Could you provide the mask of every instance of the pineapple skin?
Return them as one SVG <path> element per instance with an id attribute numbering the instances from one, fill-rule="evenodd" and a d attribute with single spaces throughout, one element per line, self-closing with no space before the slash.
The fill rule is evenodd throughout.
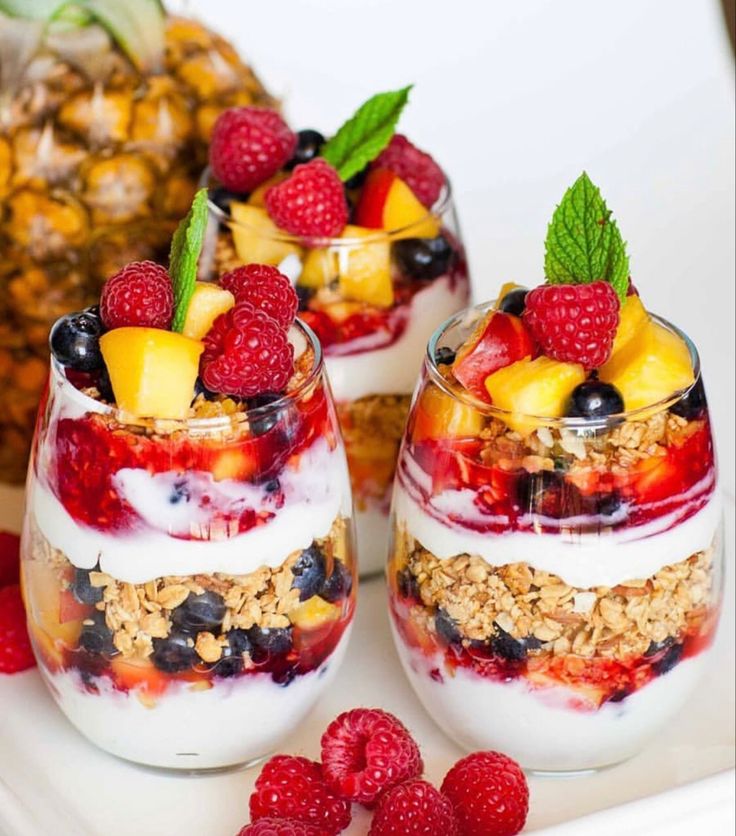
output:
<path id="1" fill-rule="evenodd" d="M 166 263 L 171 234 L 189 206 L 207 158 L 207 147 L 214 121 L 223 109 L 233 106 L 276 104 L 253 73 L 227 41 L 190 18 L 168 17 L 162 72 L 142 76 L 114 44 L 93 61 L 74 66 L 44 46 L 28 65 L 20 86 L 0 90 L 0 378 L 8 406 L 0 419 L 0 481 L 19 482 L 24 478 L 39 395 L 47 378 L 48 331 L 55 318 L 97 302 L 102 282 L 130 260 L 151 259 Z"/>

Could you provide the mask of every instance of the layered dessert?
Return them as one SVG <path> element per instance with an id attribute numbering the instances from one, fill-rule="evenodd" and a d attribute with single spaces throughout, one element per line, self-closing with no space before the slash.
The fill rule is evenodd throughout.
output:
<path id="1" fill-rule="evenodd" d="M 134 762 L 172 769 L 208 770 L 246 763 L 266 755 L 301 722 L 329 683 L 344 653 L 355 602 L 350 489 L 347 464 L 316 338 L 303 324 L 294 321 L 298 301 L 290 282 L 273 267 L 249 264 L 211 284 L 195 282 L 197 257 L 207 219 L 206 195 L 203 191 L 173 241 L 169 271 L 151 262 L 131 263 L 105 283 L 99 306 L 61 319 L 51 333 L 52 362 L 49 389 L 40 409 L 29 479 L 23 546 L 22 577 L 31 637 L 42 672 L 60 708 L 80 731 L 103 749 Z"/>
<path id="2" fill-rule="evenodd" d="M 294 280 L 300 300 L 300 316 L 320 337 L 345 439 L 355 502 L 361 573 L 376 572 L 384 565 L 391 489 L 397 454 L 424 347 L 434 327 L 468 303 L 467 269 L 447 178 L 436 162 L 393 128 L 408 97 L 408 89 L 373 96 L 331 139 L 310 128 L 293 133 L 273 112 L 252 108 L 229 111 L 216 124 L 210 151 L 210 191 L 212 214 L 211 262 L 216 273 L 255 260 L 278 266 Z"/>
<path id="3" fill-rule="evenodd" d="M 550 223 L 545 264 L 547 283 L 532 290 L 507 284 L 496 301 L 457 315 L 432 338 L 400 455 L 393 502 L 394 535 L 388 570 L 393 628 L 400 657 L 416 691 L 435 720 L 464 747 L 506 750 L 530 770 L 573 771 L 608 766 L 632 755 L 681 708 L 698 681 L 718 621 L 721 587 L 719 541 L 720 510 L 711 426 L 697 355 L 691 342 L 673 326 L 649 313 L 629 278 L 628 259 L 618 229 L 594 185 L 584 174 L 566 194 Z"/>

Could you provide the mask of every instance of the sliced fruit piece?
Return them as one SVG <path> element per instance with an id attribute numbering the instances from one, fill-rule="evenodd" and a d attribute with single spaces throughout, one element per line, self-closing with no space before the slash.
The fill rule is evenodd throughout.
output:
<path id="1" fill-rule="evenodd" d="M 80 603 L 69 588 L 61 591 L 60 595 L 59 614 L 59 620 L 61 624 L 66 624 L 70 622 L 82 622 L 92 614 L 94 608 L 88 604 Z"/>
<path id="2" fill-rule="evenodd" d="M 576 386 L 585 380 L 586 374 L 582 365 L 560 362 L 542 355 L 534 360 L 528 359 L 520 360 L 495 372 L 486 379 L 485 385 L 494 405 L 512 414 L 503 419 L 510 428 L 526 436 L 539 425 L 527 416 L 539 416 L 551 418 L 563 416 L 571 393 Z"/>
<path id="3" fill-rule="evenodd" d="M 390 307 L 394 300 L 393 284 L 391 278 L 390 245 L 387 240 L 363 244 L 349 249 L 343 247 L 336 253 L 341 295 L 378 307 Z M 364 239 L 376 236 L 375 230 L 357 226 L 347 225 L 341 237 L 348 239 Z"/>
<path id="4" fill-rule="evenodd" d="M 369 173 L 364 184 L 355 213 L 356 222 L 361 226 L 373 229 L 383 229 L 397 232 L 392 234 L 392 239 L 413 238 L 433 238 L 438 236 L 440 231 L 440 223 L 415 196 L 408 185 L 390 170 L 378 168 Z"/>
<path id="5" fill-rule="evenodd" d="M 289 618 L 292 624 L 302 630 L 314 630 L 340 618 L 342 611 L 342 607 L 328 602 L 319 596 L 315 595 L 289 612 Z"/>
<path id="6" fill-rule="evenodd" d="M 293 244 L 279 239 L 284 237 L 284 233 L 275 225 L 263 208 L 233 201 L 230 208 L 233 221 L 231 229 L 237 256 L 245 263 L 260 263 L 275 266 L 290 254 L 300 255 L 300 248 Z"/>
<path id="7" fill-rule="evenodd" d="M 677 391 L 685 388 L 693 382 L 694 378 L 689 350 L 683 340 L 677 335 L 652 320 L 633 337 L 598 370 L 600 379 L 614 385 L 623 396 L 626 409 L 633 410 L 653 405 L 669 397 Z"/>
<path id="8" fill-rule="evenodd" d="M 137 416 L 167 419 L 187 418 L 199 369 L 199 359 L 204 347 L 202 343 L 179 334 L 154 328 L 125 327 L 112 330 L 102 336 L 100 346 L 108 371 L 118 407 L 122 410 Z"/>
<path id="9" fill-rule="evenodd" d="M 612 348 L 610 361 L 616 353 L 625 348 L 630 342 L 633 337 L 639 333 L 650 320 L 649 314 L 644 307 L 639 296 L 632 295 L 627 297 L 621 307 L 619 317 L 619 323 Z"/>
<path id="10" fill-rule="evenodd" d="M 168 682 L 167 676 L 148 662 L 127 661 L 122 658 L 114 657 L 110 663 L 116 685 L 122 690 L 127 691 L 136 690 L 149 697 L 154 697 L 163 693 L 166 689 Z"/>
<path id="11" fill-rule="evenodd" d="M 182 332 L 184 336 L 196 340 L 201 340 L 209 331 L 215 319 L 232 308 L 235 301 L 233 294 L 218 285 L 208 282 L 196 282 L 195 289 L 190 302 Z"/>
<path id="12" fill-rule="evenodd" d="M 479 435 L 483 427 L 483 416 L 471 406 L 453 398 L 435 386 L 429 386 L 422 394 L 415 410 L 412 440 L 416 443 L 429 438 L 433 439 L 475 437 Z"/>
<path id="13" fill-rule="evenodd" d="M 337 254 L 334 250 L 326 249 L 311 249 L 306 253 L 301 273 L 298 280 L 300 286 L 317 289 L 325 286 L 338 277 Z"/>
<path id="14" fill-rule="evenodd" d="M 286 171 L 280 171 L 253 190 L 248 198 L 248 204 L 252 206 L 263 208 L 265 211 L 265 194 L 268 189 L 288 178 L 291 172 Z"/>
<path id="15" fill-rule="evenodd" d="M 69 619 L 67 611 L 62 616 L 62 597 L 64 593 L 62 586 L 63 581 L 71 576 L 71 572 L 63 573 L 40 561 L 30 560 L 23 563 L 23 588 L 29 617 L 48 638 L 50 643 L 72 649 L 76 647 L 82 628 L 83 613 L 76 619 Z"/>
<path id="16" fill-rule="evenodd" d="M 467 389 L 478 397 L 486 401 L 490 400 L 485 384 L 485 379 L 499 369 L 526 357 L 531 357 L 534 352 L 534 342 L 528 330 L 520 317 L 501 312 L 491 311 L 480 323 L 466 343 L 458 350 L 453 368 L 454 377 Z"/>

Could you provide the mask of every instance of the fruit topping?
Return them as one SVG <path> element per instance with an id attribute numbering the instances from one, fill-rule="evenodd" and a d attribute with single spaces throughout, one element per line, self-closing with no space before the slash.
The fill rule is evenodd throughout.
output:
<path id="1" fill-rule="evenodd" d="M 232 294 L 238 302 L 245 300 L 266 313 L 284 329 L 288 329 L 293 323 L 298 306 L 298 297 L 289 279 L 273 266 L 262 264 L 247 264 L 223 275 L 220 280 L 221 287 Z"/>
<path id="2" fill-rule="evenodd" d="M 529 793 L 527 781 L 519 765 L 509 757 L 497 752 L 480 752 L 469 755 L 458 762 L 447 774 L 442 785 L 442 792 L 452 803 L 462 836 L 514 836 L 523 829 L 528 814 L 529 802 Z"/>
<path id="3" fill-rule="evenodd" d="M 333 793 L 326 784 L 320 764 L 301 757 L 277 755 L 265 764 L 255 784 L 255 788 L 250 798 L 250 817 L 255 822 L 266 817 L 284 817 L 317 827 L 322 836 L 335 836 L 347 827 L 351 820 L 351 811 L 349 803 Z"/>
<path id="4" fill-rule="evenodd" d="M 248 398 L 268 392 L 278 392 L 284 390 L 293 372 L 293 349 L 282 327 L 272 318 L 249 302 L 238 302 L 229 312 L 219 316 L 204 340 L 204 350 L 201 361 L 201 378 L 210 390 L 243 398 Z"/>
<path id="5" fill-rule="evenodd" d="M 393 256 L 398 266 L 405 275 L 418 280 L 432 280 L 447 273 L 451 267 L 455 258 L 455 252 L 447 238 L 443 234 L 435 238 L 408 238 L 395 242 L 392 249 Z"/>
<path id="6" fill-rule="evenodd" d="M 403 180 L 426 208 L 431 208 L 439 197 L 446 178 L 442 170 L 430 155 L 417 148 L 403 134 L 394 134 L 387 148 L 375 160 L 372 167 L 389 169 Z"/>
<path id="7" fill-rule="evenodd" d="M 198 595 L 191 592 L 182 604 L 171 611 L 171 622 L 176 629 L 189 634 L 196 634 L 200 632 L 220 633 L 222 622 L 226 612 L 226 607 L 222 596 L 211 590 L 207 590 Z"/>
<path id="8" fill-rule="evenodd" d="M 619 319 L 619 300 L 613 287 L 605 281 L 597 281 L 589 284 L 577 285 L 549 285 L 536 288 L 527 294 L 524 320 L 547 356 L 566 363 L 578 363 L 590 369 L 602 366 L 609 358 Z"/>
<path id="9" fill-rule="evenodd" d="M 439 236 L 440 228 L 438 221 L 417 198 L 408 185 L 393 172 L 385 168 L 375 168 L 368 175 L 355 210 L 355 220 L 357 224 L 372 229 L 382 229 L 390 231 L 394 239 L 415 238 L 435 238 Z"/>
<path id="10" fill-rule="evenodd" d="M 355 240 L 359 243 L 341 252 L 336 259 L 340 293 L 344 298 L 360 301 L 376 307 L 387 308 L 394 303 L 394 290 L 391 276 L 390 253 L 390 244 L 385 241 L 370 241 L 375 235 L 375 231 L 357 226 L 348 225 L 343 232 L 343 238 Z M 361 239 L 367 239 L 365 243 L 360 243 Z"/>
<path id="11" fill-rule="evenodd" d="M 427 439 L 460 438 L 466 437 L 470 438 L 478 436 L 482 430 L 483 422 L 482 416 L 475 408 L 456 399 L 434 386 L 430 386 L 423 391 L 415 412 L 415 422 L 412 435 L 413 440 L 417 442 Z"/>
<path id="12" fill-rule="evenodd" d="M 77 371 L 89 372 L 100 369 L 103 365 L 103 360 L 100 352 L 99 341 L 104 329 L 99 313 L 91 310 L 69 314 L 57 320 L 50 333 L 50 348 L 54 357 L 61 365 Z"/>
<path id="13" fill-rule="evenodd" d="M 118 407 L 136 416 L 169 419 L 183 419 L 188 415 L 199 367 L 199 359 L 204 347 L 202 343 L 179 334 L 154 328 L 124 327 L 109 331 L 101 337 L 100 344 Z"/>
<path id="14" fill-rule="evenodd" d="M 485 386 L 485 379 L 496 371 L 517 361 L 532 356 L 534 349 L 534 342 L 521 318 L 498 311 L 491 311 L 479 324 L 470 338 L 458 351 L 452 370 L 455 377 L 468 391 L 485 401 L 489 400 L 488 392 Z"/>
<path id="15" fill-rule="evenodd" d="M 326 563 L 324 555 L 318 546 L 313 544 L 302 552 L 291 570 L 294 577 L 291 587 L 300 590 L 300 600 L 305 601 L 313 596 L 317 595 L 325 582 L 326 576 Z"/>
<path id="16" fill-rule="evenodd" d="M 614 340 L 611 353 L 611 358 L 625 348 L 633 339 L 638 338 L 646 325 L 651 320 L 638 294 L 627 297 L 620 308 L 619 323 Z"/>
<path id="17" fill-rule="evenodd" d="M 341 233 L 348 221 L 348 209 L 343 186 L 337 173 L 325 160 L 317 158 L 308 163 L 296 166 L 291 176 L 281 183 L 272 187 L 266 194 L 265 198 L 268 214 L 281 229 L 299 236 L 322 238 L 335 237 Z"/>
<path id="18" fill-rule="evenodd" d="M 210 329 L 214 321 L 220 314 L 225 313 L 232 308 L 235 302 L 234 295 L 224 288 L 209 282 L 197 282 L 187 312 L 182 332 L 184 336 L 197 340 L 202 340 Z"/>
<path id="19" fill-rule="evenodd" d="M 313 129 L 304 129 L 297 132 L 297 144 L 295 150 L 291 159 L 286 163 L 285 168 L 290 171 L 297 165 L 307 163 L 319 155 L 321 149 L 325 142 L 325 138 L 320 132 Z"/>
<path id="20" fill-rule="evenodd" d="M 156 668 L 162 672 L 171 674 L 178 673 L 191 669 L 198 663 L 199 658 L 194 648 L 194 639 L 190 634 L 182 632 L 171 632 L 167 638 L 153 638 L 153 653 L 151 658 Z"/>
<path id="21" fill-rule="evenodd" d="M 246 826 L 240 830 L 237 836 L 323 836 L 323 832 L 318 825 L 311 825 L 291 819 L 267 817 Z"/>
<path id="22" fill-rule="evenodd" d="M 0 588 L 0 674 L 11 674 L 20 672 L 34 666 L 35 662 L 26 625 L 26 616 L 19 584 L 12 584 Z"/>
<path id="23" fill-rule="evenodd" d="M 276 173 L 292 156 L 297 146 L 297 138 L 276 111 L 257 107 L 229 108 L 221 114 L 215 123 L 210 143 L 209 158 L 214 175 L 226 188 L 238 193 L 247 193 Z"/>
<path id="24" fill-rule="evenodd" d="M 524 313 L 526 306 L 526 298 L 529 292 L 527 288 L 519 287 L 515 287 L 505 293 L 502 293 L 501 300 L 498 307 L 500 311 L 520 317 Z"/>
<path id="25" fill-rule="evenodd" d="M 372 821 L 369 836 L 460 836 L 453 807 L 450 801 L 428 782 L 416 779 L 404 783 L 391 789 L 380 799 Z"/>
<path id="26" fill-rule="evenodd" d="M 171 324 L 174 302 L 172 285 L 168 271 L 160 265 L 150 261 L 130 263 L 107 280 L 102 289 L 100 301 L 100 316 L 106 328 L 115 329 L 130 326 L 137 326 L 162 329 L 168 329 Z"/>
<path id="27" fill-rule="evenodd" d="M 18 535 L 10 532 L 0 531 L 0 588 L 9 585 L 15 584 L 19 582 L 20 561 L 20 539 Z"/>
<path id="28" fill-rule="evenodd" d="M 246 263 L 257 263 L 277 265 L 290 255 L 298 252 L 298 248 L 293 244 L 282 240 L 283 234 L 271 219 L 264 208 L 233 201 L 231 211 L 233 223 L 231 229 L 235 248 L 239 261 Z"/>
<path id="29" fill-rule="evenodd" d="M 398 784 L 421 775 L 423 764 L 418 747 L 408 731 L 396 717 L 379 709 L 355 709 L 344 713 L 331 723 L 323 735 L 321 744 L 323 769 L 326 782 L 340 797 L 365 804 L 372 804 L 380 795 Z"/>
<path id="30" fill-rule="evenodd" d="M 573 417 L 598 418 L 621 414 L 624 410 L 624 401 L 619 391 L 612 385 L 596 379 L 589 379 L 578 385 L 571 394 L 566 414 Z"/>

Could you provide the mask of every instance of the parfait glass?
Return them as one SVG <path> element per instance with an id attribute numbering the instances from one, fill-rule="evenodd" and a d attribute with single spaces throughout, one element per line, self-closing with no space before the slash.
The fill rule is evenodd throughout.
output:
<path id="1" fill-rule="evenodd" d="M 130 761 L 164 769 L 204 771 L 251 763 L 274 751 L 302 721 L 328 686 L 346 650 L 355 604 L 351 493 L 343 444 L 318 342 L 309 328 L 297 323 L 298 334 L 314 359 L 282 397 L 244 411 L 208 417 L 206 413 L 182 421 L 138 419 L 94 399 L 52 359 L 49 388 L 41 404 L 27 484 L 27 507 L 22 540 L 22 580 L 31 638 L 44 679 L 59 707 L 78 730 L 101 748 Z"/>
<path id="2" fill-rule="evenodd" d="M 360 572 L 363 577 L 383 570 L 389 531 L 390 498 L 398 452 L 414 386 L 427 341 L 438 324 L 468 304 L 470 291 L 467 264 L 449 182 L 426 216 L 405 227 L 392 230 L 369 229 L 348 224 L 341 237 L 306 241 L 277 229 L 264 215 L 261 196 L 254 192 L 247 204 L 213 184 L 206 171 L 202 183 L 210 186 L 210 224 L 201 277 L 221 274 L 249 262 L 275 264 L 295 282 L 300 298 L 300 316 L 319 336 L 344 438 L 353 492 Z"/>
<path id="3" fill-rule="evenodd" d="M 710 422 L 696 349 L 683 333 L 655 316 L 654 321 L 678 335 L 689 347 L 695 383 L 654 405 L 606 418 L 547 418 L 508 412 L 478 401 L 455 385 L 441 359 L 464 343 L 490 307 L 486 304 L 449 319 L 431 338 L 400 453 L 392 510 L 392 540 L 388 563 L 391 622 L 401 662 L 422 704 L 447 734 L 467 749 L 500 749 L 529 770 L 558 773 L 599 768 L 629 759 L 672 719 L 698 685 L 717 626 L 722 592 L 721 510 Z"/>

